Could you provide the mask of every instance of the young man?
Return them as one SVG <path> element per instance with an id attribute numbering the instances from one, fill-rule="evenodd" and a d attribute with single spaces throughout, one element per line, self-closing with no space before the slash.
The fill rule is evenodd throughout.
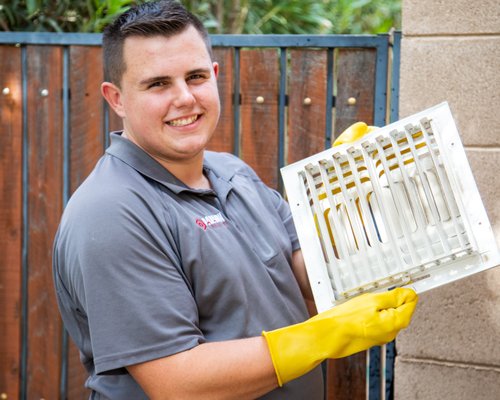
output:
<path id="1" fill-rule="evenodd" d="M 396 290 L 388 293 L 363 296 L 309 319 L 302 295 L 311 297 L 299 246 L 288 206 L 278 193 L 266 187 L 249 167 L 233 156 L 205 151 L 219 118 L 220 107 L 216 81 L 219 66 L 212 61 L 209 40 L 201 23 L 174 0 L 143 4 L 126 12 L 106 29 L 103 39 L 105 77 L 101 93 L 123 121 L 123 132 L 111 133 L 111 144 L 88 178 L 73 195 L 64 213 L 54 244 L 54 280 L 61 314 L 67 330 L 81 351 L 82 360 L 90 375 L 86 384 L 93 392 L 92 399 L 323 399 L 323 384 L 319 364 L 328 357 L 341 357 L 392 340 L 400 329 L 408 325 L 417 299 L 413 290 Z"/>

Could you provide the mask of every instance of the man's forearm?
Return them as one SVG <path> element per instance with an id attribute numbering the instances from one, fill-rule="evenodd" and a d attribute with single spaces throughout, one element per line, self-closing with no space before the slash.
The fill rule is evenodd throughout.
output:
<path id="1" fill-rule="evenodd" d="M 203 344 L 189 350 L 167 357 L 143 363 L 128 367 L 129 372 L 145 391 L 151 399 L 190 399 L 194 398 L 213 399 L 254 399 L 278 387 L 276 375 L 265 339 L 261 337 Z"/>

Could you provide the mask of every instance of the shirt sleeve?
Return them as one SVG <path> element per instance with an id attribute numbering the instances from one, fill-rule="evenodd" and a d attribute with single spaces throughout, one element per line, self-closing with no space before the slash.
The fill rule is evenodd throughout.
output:
<path id="1" fill-rule="evenodd" d="M 119 193 L 96 200 L 96 196 L 77 200 L 68 211 L 69 216 L 62 223 L 57 246 L 60 262 L 66 265 L 68 286 L 79 287 L 76 294 L 84 308 L 81 312 L 87 320 L 96 373 L 114 373 L 125 366 L 171 355 L 191 348 L 205 341 L 199 328 L 197 307 L 190 287 L 183 273 L 172 233 L 160 222 L 168 218 L 168 210 L 157 204 L 153 207 L 145 201 L 138 192 L 131 194 Z M 78 281 L 71 282 L 79 274 L 84 285 L 78 285 Z M 105 199 L 114 199 L 114 203 Z"/>

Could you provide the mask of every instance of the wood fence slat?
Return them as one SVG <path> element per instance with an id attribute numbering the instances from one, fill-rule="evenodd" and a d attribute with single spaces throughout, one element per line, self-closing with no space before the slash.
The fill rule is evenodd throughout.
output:
<path id="1" fill-rule="evenodd" d="M 100 84 L 102 80 L 102 52 L 100 48 L 89 46 L 71 46 L 70 51 L 70 89 L 71 93 L 70 110 L 70 149 L 71 193 L 79 186 L 91 171 L 99 157 L 103 154 L 104 144 L 103 126 L 104 128 L 103 101 L 100 91 Z"/>
<path id="2" fill-rule="evenodd" d="M 376 51 L 369 49 L 338 49 L 336 60 L 336 98 L 334 128 L 335 136 L 339 135 L 345 129 L 357 121 L 361 121 L 371 124 L 373 120 L 374 104 L 375 72 Z M 366 398 L 366 378 L 367 374 L 366 361 L 366 352 L 362 352 L 344 359 L 332 360 L 327 361 L 328 381 L 327 398 L 333 400 L 362 400 Z M 354 105 L 348 103 L 351 97 L 356 100 Z"/>
<path id="3" fill-rule="evenodd" d="M 274 49 L 261 49 L 257 50 L 242 50 L 240 54 L 241 120 L 241 150 L 240 155 L 257 173 L 265 183 L 274 188 L 278 187 L 278 106 L 279 74 L 278 51 Z M 263 98 L 263 103 L 259 104 L 257 100 L 258 96 Z"/>
<path id="4" fill-rule="evenodd" d="M 28 178 L 28 279 L 28 316 L 27 399 L 55 399 L 59 397 L 59 389 L 61 338 L 62 327 L 58 315 L 52 279 L 52 245 L 62 208 L 62 48 L 50 46 L 28 46 L 27 51 L 28 67 L 27 71 L 28 87 L 28 158 L 29 165 Z M 43 90 L 48 90 L 47 95 L 43 96 Z"/>
<path id="5" fill-rule="evenodd" d="M 92 170 L 99 157 L 104 153 L 104 114 L 103 99 L 100 93 L 100 84 L 103 78 L 102 67 L 102 48 L 90 46 L 71 46 L 70 51 L 70 60 L 69 75 L 71 96 L 70 109 L 70 187 L 71 193 L 79 186 Z M 68 353 L 68 371 L 67 394 L 69 399 L 74 400 L 79 399 L 84 400 L 89 398 L 90 391 L 83 387 L 88 375 L 81 362 L 78 349 L 70 339 Z"/>
<path id="6" fill-rule="evenodd" d="M 6 88 L 11 92 L 4 94 L 0 92 L 0 227 L 0 342 L 0 364 L 2 372 L 0 376 L 0 394 L 5 394 L 8 398 L 17 399 L 19 396 L 20 350 L 21 308 L 22 219 L 22 123 L 21 50 L 12 46 L 0 46 L 0 91 Z"/>
<path id="7" fill-rule="evenodd" d="M 304 50 L 292 49 L 290 53 L 290 71 L 288 79 L 288 93 L 289 97 L 288 120 L 288 152 L 287 163 L 293 163 L 323 150 L 325 146 L 326 121 L 327 69 L 327 54 L 325 50 L 314 50 L 308 49 Z"/>
<path id="8" fill-rule="evenodd" d="M 367 398 L 366 391 L 366 352 L 361 352 L 354 355 L 344 358 L 333 360 L 329 360 L 327 364 L 327 400 L 364 400 Z"/>
<path id="9" fill-rule="evenodd" d="M 232 153 L 234 146 L 234 131 L 233 108 L 233 94 L 234 88 L 233 73 L 234 61 L 233 50 L 230 48 L 214 48 L 213 51 L 214 60 L 219 63 L 219 71 L 218 82 L 219 94 L 221 102 L 221 113 L 218 125 L 215 133 L 208 146 L 208 150 L 220 151 Z"/>
<path id="10" fill-rule="evenodd" d="M 361 121 L 365 122 L 369 124 L 373 123 L 374 109 L 375 78 L 376 52 L 374 49 L 339 49 L 337 54 L 336 63 L 337 74 L 336 83 L 337 91 L 336 98 L 334 132 L 338 135 L 354 122 Z M 355 105 L 349 105 L 349 98 L 355 98 Z"/>

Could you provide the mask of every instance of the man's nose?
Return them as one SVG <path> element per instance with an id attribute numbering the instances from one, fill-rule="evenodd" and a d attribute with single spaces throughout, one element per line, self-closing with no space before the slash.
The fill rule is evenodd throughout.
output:
<path id="1" fill-rule="evenodd" d="M 177 84 L 175 88 L 174 99 L 173 104 L 179 108 L 194 105 L 195 99 L 190 87 L 186 82 L 182 82 Z"/>

